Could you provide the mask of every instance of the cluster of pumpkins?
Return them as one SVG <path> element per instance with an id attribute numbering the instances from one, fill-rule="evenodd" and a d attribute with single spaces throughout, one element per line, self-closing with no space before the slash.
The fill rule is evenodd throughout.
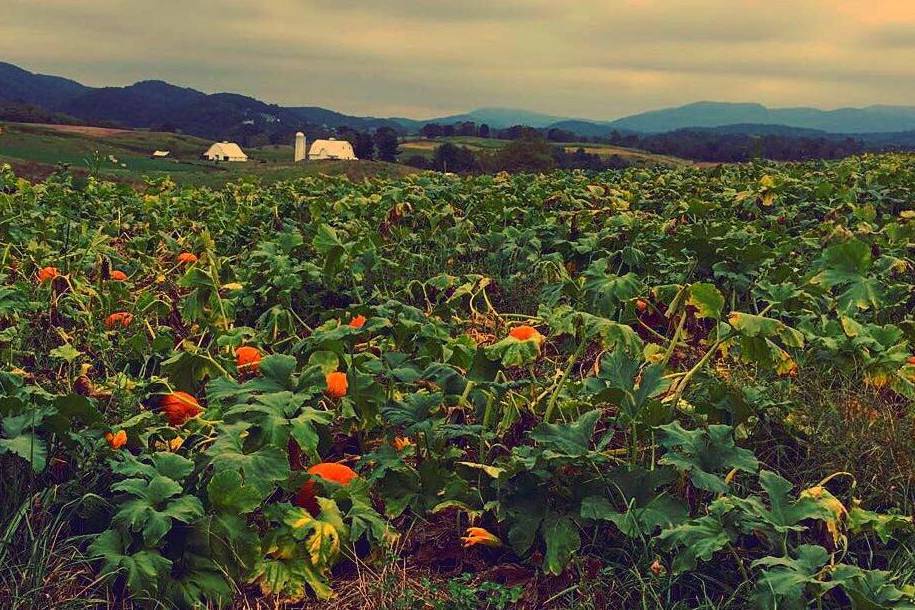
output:
<path id="1" fill-rule="evenodd" d="M 314 517 L 321 511 L 316 499 L 315 478 L 346 486 L 359 476 L 352 468 L 338 462 L 322 462 L 309 467 L 306 472 L 313 477 L 304 483 L 295 495 L 294 504 L 309 511 Z M 193 395 L 183 391 L 174 391 L 162 396 L 159 402 L 160 410 L 169 424 L 178 427 L 201 414 L 204 409 Z M 236 367 L 239 372 L 255 375 L 258 371 L 263 352 L 252 346 L 241 346 L 235 350 Z M 346 373 L 334 370 L 325 375 L 325 394 L 334 400 L 346 396 L 348 389 L 348 379 Z M 490 546 L 500 546 L 502 541 L 483 528 L 472 527 L 467 529 L 467 535 L 461 539 L 465 546 L 481 545 Z M 521 325 L 511 329 L 509 336 L 520 341 L 532 340 L 540 344 L 545 339 L 533 326 Z M 133 314 L 121 311 L 108 315 L 103 323 L 108 330 L 128 327 L 133 322 Z M 104 436 L 109 446 L 115 450 L 122 448 L 128 440 L 126 431 L 121 430 L 114 432 L 107 432 Z M 56 267 L 47 266 L 38 271 L 37 279 L 40 284 L 52 281 L 61 275 Z M 191 252 L 183 252 L 175 259 L 180 265 L 190 265 L 198 262 L 198 257 Z M 111 270 L 108 280 L 122 283 L 128 280 L 127 274 L 120 270 Z M 357 315 L 348 323 L 351 328 L 362 328 L 366 322 L 365 316 Z M 397 438 L 394 444 L 399 450 L 409 444 L 409 440 Z"/>

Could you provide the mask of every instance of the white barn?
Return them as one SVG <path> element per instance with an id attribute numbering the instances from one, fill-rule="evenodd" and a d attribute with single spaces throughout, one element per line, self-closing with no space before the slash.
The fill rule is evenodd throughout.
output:
<path id="1" fill-rule="evenodd" d="M 352 146 L 348 141 L 331 138 L 326 140 L 315 140 L 309 149 L 308 156 L 308 160 L 336 159 L 343 160 L 357 160 Z"/>
<path id="2" fill-rule="evenodd" d="M 222 161 L 243 162 L 249 160 L 238 144 L 230 142 L 224 141 L 212 144 L 204 155 L 207 160 L 216 161 Z"/>

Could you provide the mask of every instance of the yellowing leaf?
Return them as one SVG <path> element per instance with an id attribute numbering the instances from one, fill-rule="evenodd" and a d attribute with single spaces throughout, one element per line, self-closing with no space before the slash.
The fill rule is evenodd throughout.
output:
<path id="1" fill-rule="evenodd" d="M 847 515 L 847 511 L 844 505 L 824 487 L 820 486 L 814 486 L 801 492 L 799 498 L 811 498 L 829 511 L 833 518 L 825 520 L 827 529 L 831 535 L 835 544 L 838 544 L 842 536 L 841 531 L 844 526 L 844 521 Z"/>

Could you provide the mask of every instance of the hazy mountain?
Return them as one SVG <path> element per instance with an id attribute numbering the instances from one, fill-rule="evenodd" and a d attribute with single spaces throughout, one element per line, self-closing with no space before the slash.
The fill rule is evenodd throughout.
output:
<path id="1" fill-rule="evenodd" d="M 504 128 L 516 125 L 523 125 L 538 128 L 546 127 L 552 124 L 565 119 L 560 117 L 518 109 L 494 107 L 481 108 L 462 114 L 430 119 L 422 123 L 451 124 L 470 121 L 480 124 L 484 123 L 493 128 Z"/>
<path id="2" fill-rule="evenodd" d="M 395 128 L 404 127 L 412 130 L 421 127 L 423 123 L 408 119 L 390 118 L 364 117 L 348 115 L 320 107 L 312 106 L 308 107 L 291 107 L 287 109 L 293 112 L 304 121 L 333 128 L 342 127 L 348 127 L 360 130 L 372 130 L 383 126 Z"/>
<path id="3" fill-rule="evenodd" d="M 609 135 L 614 129 L 607 123 L 574 119 L 568 119 L 549 124 L 548 128 L 553 128 L 571 132 L 582 136 L 593 137 L 601 137 Z M 625 129 L 617 129 L 621 134 L 630 131 Z"/>
<path id="4" fill-rule="evenodd" d="M 881 106 L 870 106 L 862 108 L 845 108 L 827 111 L 811 108 L 779 108 L 771 109 L 759 104 L 743 103 L 699 102 L 679 107 L 646 112 L 622 118 L 608 123 L 611 128 L 628 130 L 646 133 L 656 133 L 696 127 L 718 127 L 737 124 L 778 125 L 836 133 L 861 133 L 894 132 L 915 129 L 915 107 Z"/>

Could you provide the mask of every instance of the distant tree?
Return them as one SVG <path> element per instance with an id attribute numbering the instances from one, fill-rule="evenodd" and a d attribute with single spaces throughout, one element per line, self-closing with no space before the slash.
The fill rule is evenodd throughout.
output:
<path id="1" fill-rule="evenodd" d="M 436 148 L 432 162 L 432 167 L 439 171 L 462 173 L 474 172 L 480 170 L 480 165 L 479 161 L 472 151 L 468 147 L 458 146 L 447 142 Z"/>
<path id="2" fill-rule="evenodd" d="M 472 137 L 477 135 L 477 131 L 476 124 L 471 121 L 459 122 L 455 127 L 455 131 L 456 135 L 463 136 L 468 136 Z"/>
<path id="3" fill-rule="evenodd" d="M 482 138 L 490 138 L 490 127 L 484 123 L 479 126 L 478 132 L 478 136 Z"/>
<path id="4" fill-rule="evenodd" d="M 397 131 L 389 127 L 381 127 L 376 130 L 374 136 L 374 145 L 377 152 L 377 158 L 383 161 L 391 162 L 395 162 L 399 151 L 399 143 Z"/>
<path id="5" fill-rule="evenodd" d="M 443 125 L 442 131 L 442 135 L 446 137 L 451 137 L 455 135 L 455 128 L 453 124 Z"/>
<path id="6" fill-rule="evenodd" d="M 420 130 L 420 134 L 424 137 L 430 139 L 434 139 L 442 136 L 443 132 L 442 124 L 434 123 L 428 123 L 423 126 Z"/>
<path id="7" fill-rule="evenodd" d="M 502 170 L 512 172 L 540 172 L 549 170 L 555 167 L 554 149 L 535 129 L 533 135 L 528 133 L 527 137 L 513 141 L 493 155 L 491 161 L 496 171 Z"/>
<path id="8" fill-rule="evenodd" d="M 372 160 L 375 156 L 375 145 L 374 140 L 371 134 L 367 132 L 359 132 L 357 135 L 353 144 L 355 153 L 358 158 L 364 160 Z"/>
<path id="9" fill-rule="evenodd" d="M 570 131 L 557 128 L 550 128 L 547 132 L 547 139 L 556 142 L 575 142 L 581 139 L 574 133 Z"/>
<path id="10" fill-rule="evenodd" d="M 515 125 L 505 129 L 498 130 L 497 135 L 500 139 L 506 139 L 515 140 L 524 138 L 533 139 L 542 139 L 542 136 L 538 130 L 533 128 L 521 125 Z"/>
<path id="11" fill-rule="evenodd" d="M 334 131 L 334 138 L 340 140 L 344 140 L 350 143 L 355 148 L 358 132 L 354 129 L 348 126 L 338 126 Z"/>

